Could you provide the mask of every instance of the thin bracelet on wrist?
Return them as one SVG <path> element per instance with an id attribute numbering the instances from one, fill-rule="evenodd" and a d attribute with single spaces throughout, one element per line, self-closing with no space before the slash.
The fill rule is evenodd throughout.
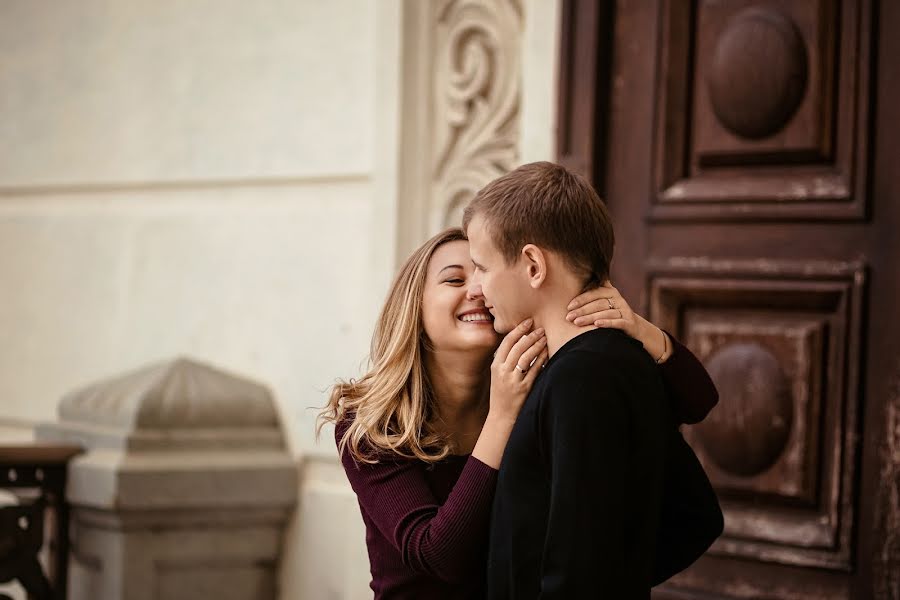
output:
<path id="1" fill-rule="evenodd" d="M 665 332 L 660 328 L 663 338 L 664 345 L 662 354 L 656 359 L 656 364 L 661 364 L 668 350 L 667 343 L 667 336 Z"/>

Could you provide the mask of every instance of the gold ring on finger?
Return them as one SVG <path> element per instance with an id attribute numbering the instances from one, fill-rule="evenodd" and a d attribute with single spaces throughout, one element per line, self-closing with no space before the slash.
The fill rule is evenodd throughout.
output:
<path id="1" fill-rule="evenodd" d="M 613 299 L 607 298 L 609 309 L 614 309 L 615 307 L 612 300 Z"/>

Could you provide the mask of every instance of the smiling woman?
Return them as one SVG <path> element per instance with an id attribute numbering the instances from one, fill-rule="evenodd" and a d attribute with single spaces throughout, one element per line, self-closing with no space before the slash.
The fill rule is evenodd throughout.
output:
<path id="1" fill-rule="evenodd" d="M 464 351 L 482 349 L 482 358 L 490 357 L 499 340 L 493 326 L 493 317 L 484 304 L 470 294 L 470 282 L 474 271 L 469 254 L 469 243 L 464 239 L 451 239 L 438 246 L 434 251 L 426 269 L 421 308 L 422 321 L 431 352 L 437 349 L 458 349 Z"/>
<path id="2" fill-rule="evenodd" d="M 474 275 L 469 244 L 461 229 L 453 228 L 434 236 L 408 258 L 392 285 L 373 336 L 369 370 L 359 380 L 339 381 L 320 417 L 320 425 L 335 423 L 335 438 L 348 479 L 358 498 L 365 526 L 375 598 L 463 599 L 483 597 L 486 560 L 484 552 L 498 467 L 518 412 L 549 355 L 543 329 L 533 330 L 528 318 L 501 339 Z M 689 351 L 672 339 L 673 353 L 660 369 L 679 415 L 704 416 L 716 402 L 716 391 L 702 366 Z M 618 292 L 610 286 L 589 291 L 578 297 L 579 314 L 592 324 L 612 301 L 631 314 Z M 690 517 L 676 515 L 690 527 Z"/>
<path id="3" fill-rule="evenodd" d="M 432 389 L 426 374 L 426 357 L 434 353 L 436 339 L 441 349 L 446 341 L 454 348 L 471 348 L 474 352 L 473 357 L 489 356 L 498 341 L 492 328 L 474 332 L 457 340 L 447 332 L 453 328 L 463 329 L 451 312 L 465 293 L 464 263 L 470 262 L 467 255 L 457 255 L 452 264 L 440 263 L 432 257 L 446 245 L 466 245 L 466 239 L 461 230 L 450 229 L 431 239 L 409 257 L 395 280 L 377 323 L 370 349 L 371 370 L 358 380 L 342 381 L 334 387 L 320 422 L 334 422 L 341 432 L 339 448 L 342 455 L 347 453 L 360 462 L 375 462 L 379 451 L 428 462 L 438 461 L 450 454 L 451 448 L 443 433 L 438 429 Z"/>

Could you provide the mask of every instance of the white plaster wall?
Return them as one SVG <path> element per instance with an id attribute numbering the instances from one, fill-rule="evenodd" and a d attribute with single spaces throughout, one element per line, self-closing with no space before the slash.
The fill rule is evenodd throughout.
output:
<path id="1" fill-rule="evenodd" d="M 67 0 L 42 1 L 4 0 L 0 28 L 0 110 L 6 117 L 0 121 L 0 181 L 6 186 L 136 181 L 147 182 L 274 177 L 301 177 L 370 172 L 372 164 L 373 32 L 371 3 L 352 0 L 267 0 L 259 2 L 220 0 L 163 1 Z"/>
<path id="2" fill-rule="evenodd" d="M 52 419 L 60 396 L 75 386 L 155 360 L 181 354 L 192 355 L 268 383 L 277 396 L 298 459 L 312 453 L 334 455 L 331 445 L 316 446 L 313 434 L 314 410 L 334 377 L 355 374 L 366 352 L 373 320 L 392 270 L 392 238 L 379 235 L 372 224 L 385 220 L 382 208 L 391 207 L 378 159 L 376 107 L 377 90 L 375 4 L 356 0 L 172 1 L 144 0 L 7 0 L 0 4 L 0 335 L 0 410 L 4 439 L 17 438 L 29 423 Z M 303 542 L 302 517 L 286 542 L 286 555 L 306 559 L 319 543 L 340 553 L 342 535 L 358 550 L 365 546 L 357 507 L 345 502 L 335 524 L 341 530 L 334 540 Z M 296 578 L 287 578 L 283 598 L 305 597 Z M 303 515 L 318 519 L 316 504 L 310 503 Z M 365 575 L 365 560 L 354 563 Z"/>
<path id="3" fill-rule="evenodd" d="M 524 10 L 525 14 L 522 50 L 521 130 L 519 145 L 519 156 L 521 164 L 538 161 L 556 161 L 558 73 L 561 20 L 561 0 L 524 0 Z"/>
<path id="4" fill-rule="evenodd" d="M 60 1 L 51 3 L 16 0 L 0 4 L 0 169 L 0 281 L 5 288 L 0 309 L 0 394 L 3 416 L 29 420 L 49 419 L 61 394 L 76 385 L 147 361 L 180 353 L 194 354 L 272 383 L 295 433 L 298 450 L 313 447 L 301 407 L 320 403 L 321 392 L 335 374 L 355 369 L 366 347 L 374 309 L 388 273 L 371 273 L 372 245 L 389 245 L 391 240 L 373 237 L 375 38 L 371 4 L 357 1 L 169 2 Z"/>

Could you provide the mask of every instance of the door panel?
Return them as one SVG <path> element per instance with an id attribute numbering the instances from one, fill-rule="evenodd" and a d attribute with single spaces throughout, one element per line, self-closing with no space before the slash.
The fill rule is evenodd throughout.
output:
<path id="1" fill-rule="evenodd" d="M 819 264 L 781 260 L 762 263 L 742 261 L 705 261 L 661 266 L 650 270 L 650 315 L 667 330 L 676 331 L 707 367 L 725 401 L 704 422 L 685 433 L 718 492 L 726 519 L 725 533 L 713 550 L 716 554 L 781 563 L 850 570 L 850 537 L 854 508 L 851 492 L 855 481 L 855 443 L 860 321 L 866 271 L 860 264 L 825 263 Z"/>
<path id="2" fill-rule="evenodd" d="M 654 165 L 655 199 L 649 216 L 661 220 L 853 219 L 865 216 L 865 183 L 866 137 L 863 133 L 868 113 L 868 75 L 871 7 L 868 2 L 838 2 L 834 0 L 793 0 L 774 3 L 751 0 L 707 1 L 664 0 L 658 10 L 657 99 Z"/>
<path id="3" fill-rule="evenodd" d="M 717 489 L 725 514 L 725 534 L 698 563 L 653 592 L 658 598 L 900 598 L 900 425 L 900 326 L 896 317 L 900 277 L 900 73 L 900 3 L 859 0 L 626 0 L 603 2 L 563 0 L 559 111 L 559 161 L 588 175 L 606 201 L 616 225 L 617 243 L 612 279 L 632 305 L 683 340 L 706 365 L 721 392 L 720 404 L 705 422 L 685 432 Z"/>

